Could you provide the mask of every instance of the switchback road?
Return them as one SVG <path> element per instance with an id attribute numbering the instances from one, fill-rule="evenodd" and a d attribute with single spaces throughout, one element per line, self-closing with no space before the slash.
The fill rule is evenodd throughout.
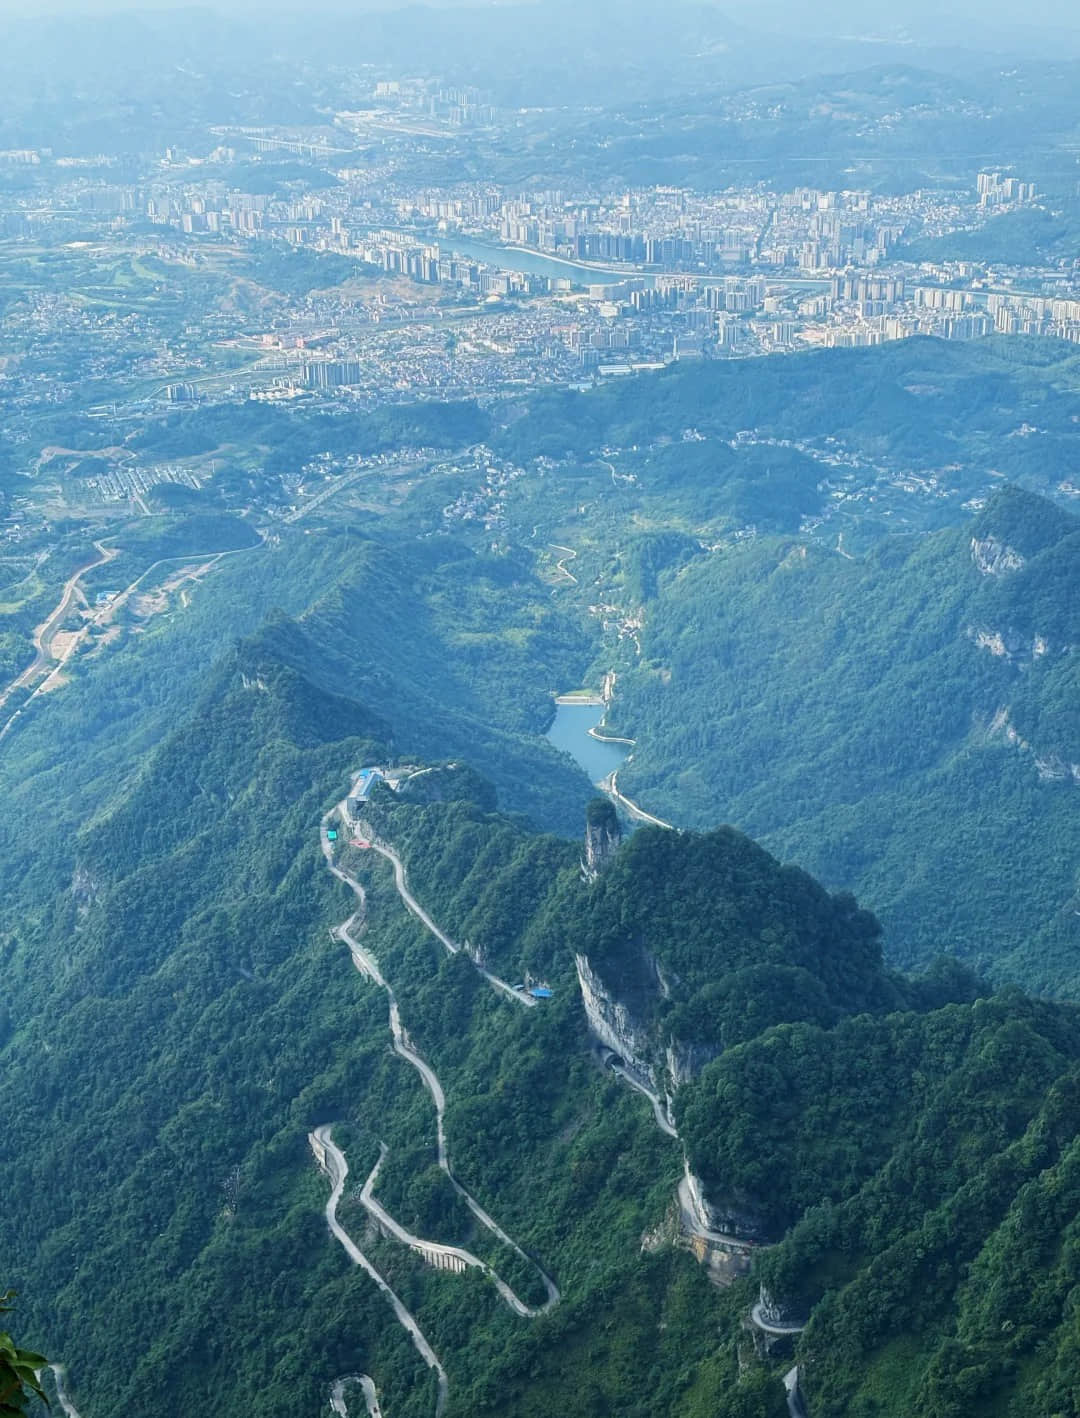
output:
<path id="1" fill-rule="evenodd" d="M 536 1317 L 560 1301 L 560 1292 L 549 1275 L 503 1230 L 452 1173 L 445 1133 L 445 1093 L 436 1073 L 411 1044 L 402 1023 L 397 999 L 374 956 L 356 938 L 363 928 L 366 899 L 363 885 L 336 864 L 328 830 L 335 815 L 348 827 L 347 799 L 326 814 L 320 824 L 320 846 L 330 872 L 352 890 L 359 903 L 357 911 L 330 931 L 333 938 L 347 945 L 356 968 L 387 994 L 393 1050 L 417 1070 L 435 1105 L 438 1166 L 481 1225 L 539 1272 L 548 1297 L 540 1307 L 527 1306 L 485 1261 L 462 1248 L 425 1240 L 408 1231 L 374 1198 L 374 1188 L 386 1151 L 381 1144 L 379 1158 L 361 1189 L 360 1202 L 383 1230 L 436 1265 L 443 1259 L 453 1269 L 479 1268 L 490 1279 L 503 1302 L 520 1317 Z M 332 1181 L 332 1194 L 325 1210 L 329 1229 L 355 1263 L 361 1266 L 384 1292 L 424 1361 L 439 1374 L 436 1418 L 442 1418 L 449 1390 L 445 1371 L 411 1313 L 340 1224 L 336 1214 L 348 1172 L 346 1159 L 333 1141 L 330 1123 L 309 1134 L 310 1145 L 320 1165 Z M 460 949 L 409 893 L 403 865 L 393 850 L 380 845 L 377 850 L 394 865 L 395 883 L 405 905 L 452 954 Z M 368 1375 L 355 1376 L 362 1388 L 369 1418 L 381 1418 L 374 1386 Z M 334 1384 L 330 1403 L 336 1413 L 348 1418 L 343 1389 L 350 1379 L 345 1377 Z M 521 1002 L 534 1003 L 485 971 L 488 981 Z"/>
<path id="2" fill-rule="evenodd" d="M 437 1373 L 438 1395 L 435 1413 L 437 1418 L 442 1418 L 448 1395 L 448 1383 L 445 1371 L 416 1321 L 397 1295 L 340 1224 L 337 1218 L 337 1210 L 348 1174 L 348 1167 L 345 1157 L 332 1141 L 330 1126 L 322 1126 L 309 1136 L 313 1150 L 320 1165 L 332 1181 L 332 1192 L 324 1210 L 329 1228 L 353 1262 L 361 1267 L 388 1298 L 399 1322 L 407 1331 L 425 1363 Z"/>
<path id="3" fill-rule="evenodd" d="M 374 1383 L 369 1376 L 362 1374 L 341 1377 L 332 1385 L 330 1405 L 333 1411 L 341 1418 L 348 1418 L 348 1408 L 344 1396 L 346 1387 L 353 1382 L 360 1385 L 369 1418 L 383 1418 Z"/>

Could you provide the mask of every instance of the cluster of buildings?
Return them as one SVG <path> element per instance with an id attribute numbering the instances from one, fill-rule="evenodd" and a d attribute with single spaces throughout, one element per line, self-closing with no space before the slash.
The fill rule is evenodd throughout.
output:
<path id="1" fill-rule="evenodd" d="M 1014 176 L 1003 175 L 1000 171 L 978 173 L 977 188 L 980 206 L 984 208 L 998 208 L 1032 203 L 1037 197 L 1037 186 L 1032 182 L 1025 182 Z"/>
<path id="2" fill-rule="evenodd" d="M 432 191 L 398 199 L 395 212 L 400 222 L 434 223 L 441 232 L 463 231 L 572 260 L 678 271 L 718 272 L 751 262 L 774 267 L 795 266 L 815 270 L 850 262 L 875 263 L 884 259 L 906 225 L 886 205 L 877 204 L 867 192 L 837 193 L 803 189 L 782 196 L 755 190 L 706 196 L 683 189 L 659 186 L 608 197 L 579 198 L 556 190 L 508 197 L 484 191 L 459 195 Z"/>
<path id="3" fill-rule="evenodd" d="M 757 356 L 803 348 L 872 345 L 923 333 L 961 340 L 991 333 L 1050 335 L 1080 343 L 1080 310 L 1071 274 L 994 271 L 970 265 L 931 266 L 903 260 L 901 242 L 954 230 L 1036 197 L 1033 183 L 1001 172 L 981 173 L 975 192 L 889 195 L 801 187 L 779 193 L 759 185 L 708 193 L 666 185 L 617 190 L 543 188 L 511 192 L 490 183 L 454 182 L 434 189 L 404 181 L 385 152 L 359 167 L 357 151 L 336 150 L 321 133 L 215 132 L 215 139 L 331 164 L 341 154 L 335 184 L 280 183 L 272 192 L 246 190 L 221 176 L 237 152 L 219 145 L 200 160 L 169 149 L 136 183 L 117 182 L 115 172 L 60 171 L 52 155 L 30 150 L 0 154 L 0 162 L 33 168 L 49 186 L 50 201 L 10 194 L 0 205 L 0 235 L 16 241 L 45 234 L 59 250 L 66 230 L 81 249 L 95 231 L 105 249 L 140 242 L 158 255 L 159 287 L 125 314 L 122 300 L 72 300 L 58 288 L 29 293 L 7 313 L 11 328 L 69 352 L 79 343 L 70 382 L 27 368 L 5 379 L 8 404 L 28 407 L 74 400 L 87 378 L 141 377 L 153 397 L 184 404 L 206 399 L 388 399 L 485 397 L 546 383 L 584 384 L 679 360 Z M 177 300 L 164 262 L 211 263 L 226 243 L 251 250 L 300 248 L 352 257 L 358 276 L 387 276 L 318 292 L 281 286 L 265 322 L 220 304 L 197 309 Z M 402 120 L 469 126 L 490 118 L 480 93 L 418 81 L 386 81 L 375 86 L 376 110 Z M 217 376 L 222 345 L 237 348 L 237 374 Z M 1009 286 L 1021 274 L 1027 286 L 1046 293 L 1022 294 Z M 159 243 L 147 233 L 147 221 L 162 229 Z"/>

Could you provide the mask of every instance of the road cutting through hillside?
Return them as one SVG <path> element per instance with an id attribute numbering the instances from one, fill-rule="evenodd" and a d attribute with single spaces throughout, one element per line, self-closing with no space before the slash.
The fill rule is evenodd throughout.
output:
<path id="1" fill-rule="evenodd" d="M 442 1418 L 448 1395 L 448 1383 L 445 1370 L 415 1319 L 394 1291 L 337 1220 L 337 1210 L 348 1174 L 348 1165 L 344 1156 L 333 1142 L 328 1125 L 315 1130 L 308 1138 L 321 1168 L 331 1180 L 333 1190 L 324 1210 L 329 1228 L 353 1262 L 361 1267 L 388 1298 L 399 1322 L 409 1334 L 415 1347 L 428 1366 L 436 1372 L 438 1384 L 435 1418 Z"/>
<path id="2" fill-rule="evenodd" d="M 334 1413 L 341 1418 L 348 1418 L 348 1409 L 345 1399 L 345 1388 L 352 1383 L 360 1385 L 369 1418 L 383 1418 L 374 1383 L 368 1375 L 356 1374 L 340 1378 L 332 1385 L 330 1405 Z"/>
<path id="3" fill-rule="evenodd" d="M 524 1303 L 489 1264 L 464 1248 L 426 1240 L 407 1230 L 376 1200 L 373 1194 L 379 1171 L 388 1153 L 386 1146 L 380 1143 L 380 1154 L 360 1193 L 360 1202 L 383 1229 L 399 1241 L 423 1256 L 425 1260 L 439 1268 L 440 1262 L 446 1262 L 445 1268 L 458 1270 L 479 1269 L 491 1280 L 500 1296 L 513 1312 L 524 1318 L 533 1318 L 551 1306 L 558 1297 L 558 1291 L 542 1307 L 533 1307 Z M 467 1194 L 457 1185 L 458 1192 L 467 1199 Z M 504 1234 L 496 1227 L 494 1232 L 504 1239 Z"/>
<path id="4" fill-rule="evenodd" d="M 343 874 L 333 866 L 331 845 L 326 836 L 326 824 L 336 811 L 346 828 L 364 833 L 370 848 L 392 864 L 396 890 L 406 907 L 452 956 L 461 953 L 463 947 L 441 929 L 410 891 L 404 864 L 393 848 L 379 840 L 368 824 L 350 817 L 347 797 L 324 819 L 322 837 L 323 850 L 332 869 L 341 879 L 346 880 Z M 536 1007 L 538 1000 L 523 990 L 518 990 L 473 960 L 474 967 L 493 988 L 524 1007 Z M 361 775 L 357 775 L 354 784 L 359 781 Z"/>
<path id="5" fill-rule="evenodd" d="M 99 556 L 81 567 L 66 581 L 58 604 L 33 635 L 35 658 L 0 694 L 0 707 L 15 690 L 25 687 L 42 673 L 47 664 L 53 661 L 51 649 L 53 639 L 79 590 L 79 582 L 82 576 L 111 560 L 119 554 L 118 549 L 105 547 L 99 542 L 94 542 L 94 546 Z"/>
<path id="6" fill-rule="evenodd" d="M 536 1310 L 522 1309 L 520 1313 L 539 1314 L 559 1301 L 560 1294 L 551 1277 L 519 1247 L 457 1179 L 451 1169 L 445 1131 L 445 1094 L 437 1074 L 413 1047 L 402 1024 L 399 1007 L 393 990 L 383 975 L 375 958 L 356 939 L 354 928 L 359 925 L 366 899 L 362 885 L 333 862 L 333 848 L 326 835 L 326 825 L 333 813 L 324 818 L 320 835 L 324 855 L 334 875 L 353 890 L 360 903 L 360 910 L 332 930 L 332 935 L 347 946 L 357 969 L 386 992 L 389 1006 L 389 1023 L 394 1051 L 417 1070 L 434 1103 L 436 1116 L 437 1162 L 453 1187 L 480 1223 L 521 1258 L 537 1268 L 548 1295 L 545 1305 Z M 440 939 L 448 939 L 432 922 L 433 928 Z"/>
<path id="7" fill-rule="evenodd" d="M 336 815 L 348 826 L 347 799 L 326 814 L 320 824 L 320 845 L 329 870 L 355 893 L 360 908 L 331 931 L 331 936 L 347 946 L 355 967 L 387 994 L 393 1050 L 417 1071 L 434 1104 L 436 1113 L 437 1164 L 479 1223 L 538 1272 L 548 1296 L 543 1306 L 527 1306 L 489 1265 L 467 1250 L 420 1238 L 398 1223 L 374 1197 L 374 1186 L 387 1150 L 380 1144 L 380 1156 L 360 1192 L 360 1203 L 385 1231 L 432 1263 L 462 1270 L 478 1267 L 492 1282 L 502 1301 L 515 1313 L 527 1319 L 545 1312 L 560 1301 L 560 1292 L 551 1277 L 498 1224 L 452 1173 L 445 1131 L 445 1093 L 436 1073 L 411 1044 L 401 1020 L 398 1002 L 375 957 L 356 938 L 362 928 L 367 899 L 362 884 L 336 864 L 328 829 Z M 435 1418 L 440 1418 L 447 1397 L 446 1374 L 411 1314 L 337 1220 L 337 1210 L 349 1166 L 332 1138 L 332 1124 L 324 1124 L 310 1134 L 311 1147 L 334 1187 L 325 1212 L 330 1229 L 354 1262 L 362 1266 L 390 1299 L 396 1314 L 426 1362 L 439 1373 L 439 1397 Z M 403 864 L 391 848 L 371 844 L 393 865 L 396 889 L 407 907 L 451 954 L 461 950 L 409 893 Z M 480 971 L 497 988 L 524 1004 L 524 996 L 485 971 Z M 344 1379 L 335 1384 L 335 1411 L 347 1413 L 343 1393 Z M 369 1416 L 378 1411 L 373 1386 L 364 1390 Z"/>
<path id="8" fill-rule="evenodd" d="M 87 572 L 107 563 L 120 554 L 120 548 L 106 548 L 99 541 L 93 544 L 100 554 L 98 559 L 82 567 L 67 582 L 59 604 L 33 637 L 37 652 L 34 662 L 6 687 L 0 696 L 0 708 L 15 689 L 25 688 L 48 667 L 48 671 L 23 702 L 0 728 L 1 740 L 33 701 L 61 682 L 61 673 L 84 641 L 90 630 L 124 606 L 144 579 L 159 567 L 169 562 L 206 561 L 211 569 L 225 558 L 267 546 L 265 537 L 255 529 L 260 540 L 250 546 L 219 551 L 182 554 L 160 558 L 147 567 L 124 590 L 113 596 L 107 604 L 91 614 L 77 632 L 72 633 L 64 649 L 58 654 L 52 653 L 58 630 L 76 594 L 83 595 L 77 581 Z"/>
<path id="9" fill-rule="evenodd" d="M 647 812 L 622 793 L 617 786 L 617 769 L 599 784 L 602 791 L 618 806 L 623 807 L 630 817 L 646 825 L 652 825 L 669 830 L 675 830 L 674 825 Z"/>
<path id="10" fill-rule="evenodd" d="M 620 1077 L 634 1089 L 644 1095 L 651 1103 L 656 1121 L 661 1130 L 671 1138 L 678 1140 L 679 1135 L 664 1105 L 657 1094 L 636 1078 L 622 1065 L 611 1059 L 609 1063 L 613 1073 Z"/>

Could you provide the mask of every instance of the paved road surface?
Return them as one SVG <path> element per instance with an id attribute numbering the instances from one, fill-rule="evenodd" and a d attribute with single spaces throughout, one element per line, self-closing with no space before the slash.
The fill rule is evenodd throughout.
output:
<path id="1" fill-rule="evenodd" d="M 384 1145 L 380 1144 L 380 1155 L 365 1183 L 360 1196 L 361 1203 L 378 1222 L 397 1239 L 411 1248 L 418 1249 L 429 1255 L 439 1255 L 458 1262 L 464 1267 L 479 1269 L 489 1278 L 508 1307 L 523 1318 L 533 1318 L 551 1306 L 551 1299 L 541 1308 L 526 1305 L 488 1264 L 464 1248 L 426 1240 L 408 1231 L 375 1199 L 373 1192 L 379 1171 L 388 1151 Z M 501 1234 L 496 1226 L 496 1234 Z"/>
<path id="2" fill-rule="evenodd" d="M 374 956 L 357 940 L 356 933 L 362 929 L 366 898 L 362 885 L 334 863 L 334 847 L 326 833 L 336 815 L 347 825 L 347 799 L 325 815 L 320 825 L 320 845 L 329 870 L 355 893 L 359 906 L 352 916 L 332 929 L 331 935 L 346 945 L 358 970 L 387 993 L 393 1049 L 417 1070 L 436 1108 L 438 1164 L 456 1191 L 482 1225 L 523 1259 L 536 1266 L 549 1297 L 541 1307 L 528 1307 L 485 1262 L 463 1249 L 424 1240 L 407 1231 L 374 1198 L 373 1191 L 385 1149 L 362 1187 L 361 1202 L 389 1233 L 409 1246 L 458 1258 L 465 1266 L 483 1269 L 505 1303 L 521 1317 L 532 1317 L 549 1309 L 562 1298 L 551 1277 L 530 1258 L 455 1178 L 450 1167 L 444 1124 L 445 1094 L 437 1074 L 411 1045 L 402 1023 L 398 1003 Z M 397 1316 L 425 1361 L 438 1372 L 440 1386 L 435 1418 L 441 1418 L 449 1391 L 445 1372 L 412 1315 L 337 1220 L 337 1209 L 348 1172 L 347 1161 L 332 1140 L 332 1125 L 323 1125 L 310 1135 L 311 1148 L 332 1182 L 332 1194 L 325 1211 L 329 1228 L 351 1259 L 365 1270 L 389 1298 Z M 402 862 L 389 848 L 378 848 L 394 864 L 395 882 L 404 902 L 447 949 L 456 953 L 458 948 L 409 894 Z M 362 1387 L 369 1418 L 380 1418 L 374 1383 L 366 1376 L 356 1376 Z M 348 1418 L 343 1389 L 350 1379 L 337 1380 L 330 1400 L 335 1412 Z M 487 976 L 498 987 L 505 985 L 495 977 Z M 521 998 L 508 986 L 504 987 L 515 998 Z"/>
<path id="3" fill-rule="evenodd" d="M 51 662 L 51 671 L 0 729 L 0 740 L 6 735 L 10 728 L 40 694 L 48 690 L 86 636 L 91 626 L 99 621 L 100 616 L 112 613 L 126 602 L 145 578 L 158 567 L 170 562 L 207 561 L 213 566 L 226 557 L 258 549 L 266 545 L 265 537 L 259 532 L 260 541 L 251 546 L 214 552 L 203 552 L 160 558 L 149 566 L 129 585 L 84 624 L 61 656 L 52 657 L 51 646 L 56 630 L 66 613 L 77 590 L 78 579 L 88 571 L 104 564 L 119 554 L 119 549 L 103 547 L 101 543 L 93 543 L 101 554 L 99 559 L 81 568 L 67 583 L 60 603 L 49 618 L 35 635 L 34 642 L 38 652 L 34 662 L 0 694 L 0 707 L 14 689 L 25 686 Z"/>
<path id="4" fill-rule="evenodd" d="M 333 1142 L 329 1125 L 315 1130 L 311 1137 L 315 1154 L 332 1182 L 332 1193 L 324 1211 L 330 1231 L 343 1247 L 352 1261 L 363 1269 L 388 1298 L 399 1322 L 407 1331 L 425 1363 L 436 1372 L 438 1380 L 438 1396 L 436 1406 L 436 1418 L 442 1418 L 448 1395 L 448 1383 L 446 1373 L 415 1319 L 397 1295 L 358 1247 L 337 1220 L 337 1210 L 348 1174 L 348 1167 L 345 1157 Z M 314 1145 L 316 1141 L 322 1147 L 325 1163 Z"/>
<path id="5" fill-rule="evenodd" d="M 456 1191 L 482 1225 L 523 1259 L 536 1266 L 548 1295 L 545 1305 L 535 1310 L 522 1306 L 516 1296 L 507 1302 L 521 1314 L 537 1314 L 552 1307 L 560 1298 L 560 1292 L 552 1279 L 499 1225 L 454 1175 L 450 1163 L 445 1131 L 445 1094 L 437 1074 L 413 1047 L 402 1024 L 399 1007 L 392 988 L 384 978 L 376 960 L 357 940 L 354 933 L 361 912 L 359 911 L 332 931 L 333 936 L 346 944 L 358 969 L 386 992 L 389 1005 L 389 1023 L 395 1052 L 416 1069 L 432 1098 L 436 1111 L 438 1164 Z M 320 834 L 323 852 L 333 874 L 351 888 L 360 902 L 362 911 L 365 898 L 362 885 L 333 863 L 333 847 L 326 837 L 326 826 L 334 812 L 324 818 Z M 431 927 L 441 940 L 444 933 L 431 921 Z M 507 990 L 516 1000 L 521 997 L 508 986 Z M 389 853 L 390 859 L 402 866 L 394 854 Z M 395 879 L 402 883 L 403 873 L 401 878 L 395 869 Z"/>
<path id="6" fill-rule="evenodd" d="M 52 657 L 51 644 L 57 629 L 68 612 L 78 591 L 78 582 L 84 574 L 106 563 L 119 554 L 117 548 L 106 548 L 98 542 L 94 542 L 98 556 L 78 569 L 66 582 L 59 602 L 42 626 L 34 633 L 33 642 L 36 654 L 33 662 L 16 677 L 0 695 L 0 707 L 12 692 L 27 685 L 40 674 Z"/>
<path id="7" fill-rule="evenodd" d="M 718 1232 L 709 1228 L 704 1222 L 694 1201 L 688 1178 L 685 1173 L 680 1181 L 677 1192 L 682 1221 L 687 1231 L 707 1242 L 748 1251 L 752 1249 L 750 1243 L 729 1233 Z"/>
<path id="8" fill-rule="evenodd" d="M 346 1376 L 339 1379 L 332 1385 L 330 1405 L 335 1414 L 342 1418 L 348 1418 L 348 1409 L 344 1395 L 346 1387 L 353 1382 L 360 1385 L 369 1418 L 383 1418 L 374 1383 L 368 1375 L 359 1374 Z"/>
<path id="9" fill-rule="evenodd" d="M 667 1113 L 659 1097 L 621 1065 L 612 1061 L 610 1065 L 614 1073 L 625 1081 L 633 1088 L 649 1099 L 658 1125 L 665 1134 L 678 1140 L 678 1134 Z"/>
<path id="10" fill-rule="evenodd" d="M 775 1323 L 766 1319 L 762 1312 L 761 1302 L 759 1300 L 754 1306 L 751 1313 L 751 1319 L 754 1325 L 764 1333 L 773 1336 L 792 1336 L 800 1334 L 806 1326 L 802 1323 Z"/>
<path id="11" fill-rule="evenodd" d="M 360 831 L 370 843 L 370 848 L 390 862 L 393 868 L 396 889 L 407 908 L 443 946 L 451 955 L 461 953 L 461 946 L 444 932 L 415 898 L 409 889 L 405 865 L 392 847 L 377 840 L 372 830 L 365 824 L 349 818 L 347 797 L 335 808 L 347 829 Z M 477 970 L 495 989 L 524 1007 L 535 1007 L 538 1001 L 526 992 L 516 990 L 507 982 L 481 966 L 476 965 Z M 333 867 L 331 846 L 325 836 L 325 823 L 332 815 L 325 818 L 322 839 L 323 849 L 336 875 L 343 879 L 343 875 Z M 353 784 L 359 781 L 359 774 Z"/>
<path id="12" fill-rule="evenodd" d="M 670 830 L 675 830 L 673 825 L 645 811 L 619 791 L 617 785 L 617 769 L 600 785 L 602 789 L 617 805 L 622 806 L 627 813 L 634 819 L 641 822 Z"/>

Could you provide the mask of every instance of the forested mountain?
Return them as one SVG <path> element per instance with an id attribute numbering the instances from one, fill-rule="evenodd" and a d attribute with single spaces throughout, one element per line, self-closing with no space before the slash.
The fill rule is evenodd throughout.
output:
<path id="1" fill-rule="evenodd" d="M 325 838 L 319 822 L 359 765 L 393 760 L 390 723 L 352 697 L 331 695 L 298 668 L 304 644 L 284 621 L 230 650 L 209 673 L 198 702 L 146 756 L 128 792 L 75 833 L 69 886 L 4 946 L 11 1008 L 3 1054 L 2 1242 L 31 1341 L 64 1356 L 83 1412 L 318 1412 L 335 1378 L 362 1370 L 374 1378 L 384 1413 L 429 1415 L 437 1387 L 380 1293 L 327 1233 L 322 1213 L 329 1187 L 312 1165 L 306 1135 L 327 1124 L 355 1173 L 337 1216 L 415 1316 L 447 1374 L 447 1413 L 782 1417 L 784 1357 L 758 1356 L 746 1320 L 761 1282 L 787 1313 L 812 1316 L 798 1351 L 813 1412 L 908 1413 L 887 1391 L 897 1351 L 943 1415 L 980 1364 L 977 1391 L 1017 1395 L 1015 1412 L 1050 1415 L 1073 1375 L 1067 1350 L 1035 1372 L 1024 1365 L 1044 1337 L 1035 1317 L 1004 1339 L 964 1263 L 997 1275 L 1019 1251 L 1047 1310 L 1065 1287 L 1066 1201 L 1030 1209 L 1052 1166 L 1065 1169 L 1076 1132 L 1074 1011 L 986 991 L 956 969 L 913 981 L 885 971 L 875 919 L 729 829 L 698 837 L 644 829 L 586 880 L 574 846 L 491 813 L 495 792 L 463 764 L 408 778 L 398 794 L 378 786 L 362 811 L 369 828 L 405 860 L 412 889 L 462 951 L 452 955 L 403 905 L 380 855 Z M 489 1235 L 438 1166 L 432 1099 L 389 1045 L 384 991 L 353 969 L 343 939 L 328 934 L 358 903 L 327 869 L 320 843 L 367 894 L 351 927 L 392 988 L 410 1044 L 440 1076 L 452 1173 L 521 1249 Z M 721 1291 L 694 1257 L 674 1196 L 685 1164 L 700 1180 L 712 1215 L 753 1235 L 754 1274 Z M 370 1224 L 357 1188 L 379 1157 L 377 1201 L 407 1231 L 476 1253 L 535 1315 L 513 1314 L 484 1276 L 434 1270 Z M 620 1018 L 642 1086 L 671 1094 L 679 1139 L 597 1054 L 598 1004 Z M 470 955 L 501 975 L 543 979 L 552 996 L 525 1009 L 482 976 Z M 905 1289 L 883 1287 L 878 1239 L 904 1259 Z M 558 1294 L 544 1305 L 543 1273 Z"/>
<path id="2" fill-rule="evenodd" d="M 19 1288 L 19 1339 L 66 1363 L 81 1418 L 184 1412 L 275 1418 L 324 1409 L 335 1380 L 369 1374 L 386 1418 L 420 1418 L 457 1415 L 784 1418 L 783 1376 L 795 1358 L 811 1415 L 1054 1418 L 1074 1407 L 1076 1009 L 992 985 L 1018 978 L 1037 994 L 1076 993 L 1077 520 L 1059 505 L 986 473 L 986 449 L 1015 481 L 1049 492 L 1071 476 L 1071 355 L 956 351 L 912 341 L 913 348 L 763 370 L 693 369 L 586 396 L 538 394 L 491 422 L 492 457 L 522 458 L 492 524 L 447 517 L 484 471 L 421 478 L 388 513 L 254 537 L 246 519 L 146 518 L 86 588 L 109 591 L 155 555 L 194 544 L 236 550 L 188 600 L 91 643 L 56 692 L 29 702 L 0 739 L 0 1109 L 0 1281 Z M 554 691 L 601 680 L 616 670 L 606 726 L 637 738 L 618 785 L 689 832 L 642 829 L 619 847 L 612 811 L 592 807 L 600 859 L 581 851 L 588 780 L 543 739 Z M 433 1368 L 324 1222 L 332 1182 L 315 1167 L 312 1142 L 341 1149 L 336 1219 L 409 1311 L 441 1367 Z M 907 458 L 931 488 L 904 521 L 884 514 L 876 492 Z M 345 823 L 328 815 L 361 767 L 395 771 Z M 830 512 L 846 467 L 859 491 L 842 539 Z M 880 445 L 874 401 L 911 433 L 895 456 Z"/>
<path id="3" fill-rule="evenodd" d="M 1040 930 L 1062 931 L 1074 942 L 1080 748 L 1077 671 L 1080 523 L 1051 504 L 1014 490 L 1000 494 L 966 526 L 920 539 L 889 539 L 856 560 L 806 541 L 760 540 L 691 562 L 661 578 L 641 635 L 642 660 L 624 676 L 609 725 L 638 738 L 633 760 L 621 776 L 626 790 L 672 821 L 703 826 L 725 817 L 834 884 L 849 886 L 871 902 L 886 924 L 894 959 L 919 962 L 945 945 L 1008 977 L 1075 993 L 1079 979 L 1059 942 L 1052 959 L 1040 960 L 1035 938 Z"/>

